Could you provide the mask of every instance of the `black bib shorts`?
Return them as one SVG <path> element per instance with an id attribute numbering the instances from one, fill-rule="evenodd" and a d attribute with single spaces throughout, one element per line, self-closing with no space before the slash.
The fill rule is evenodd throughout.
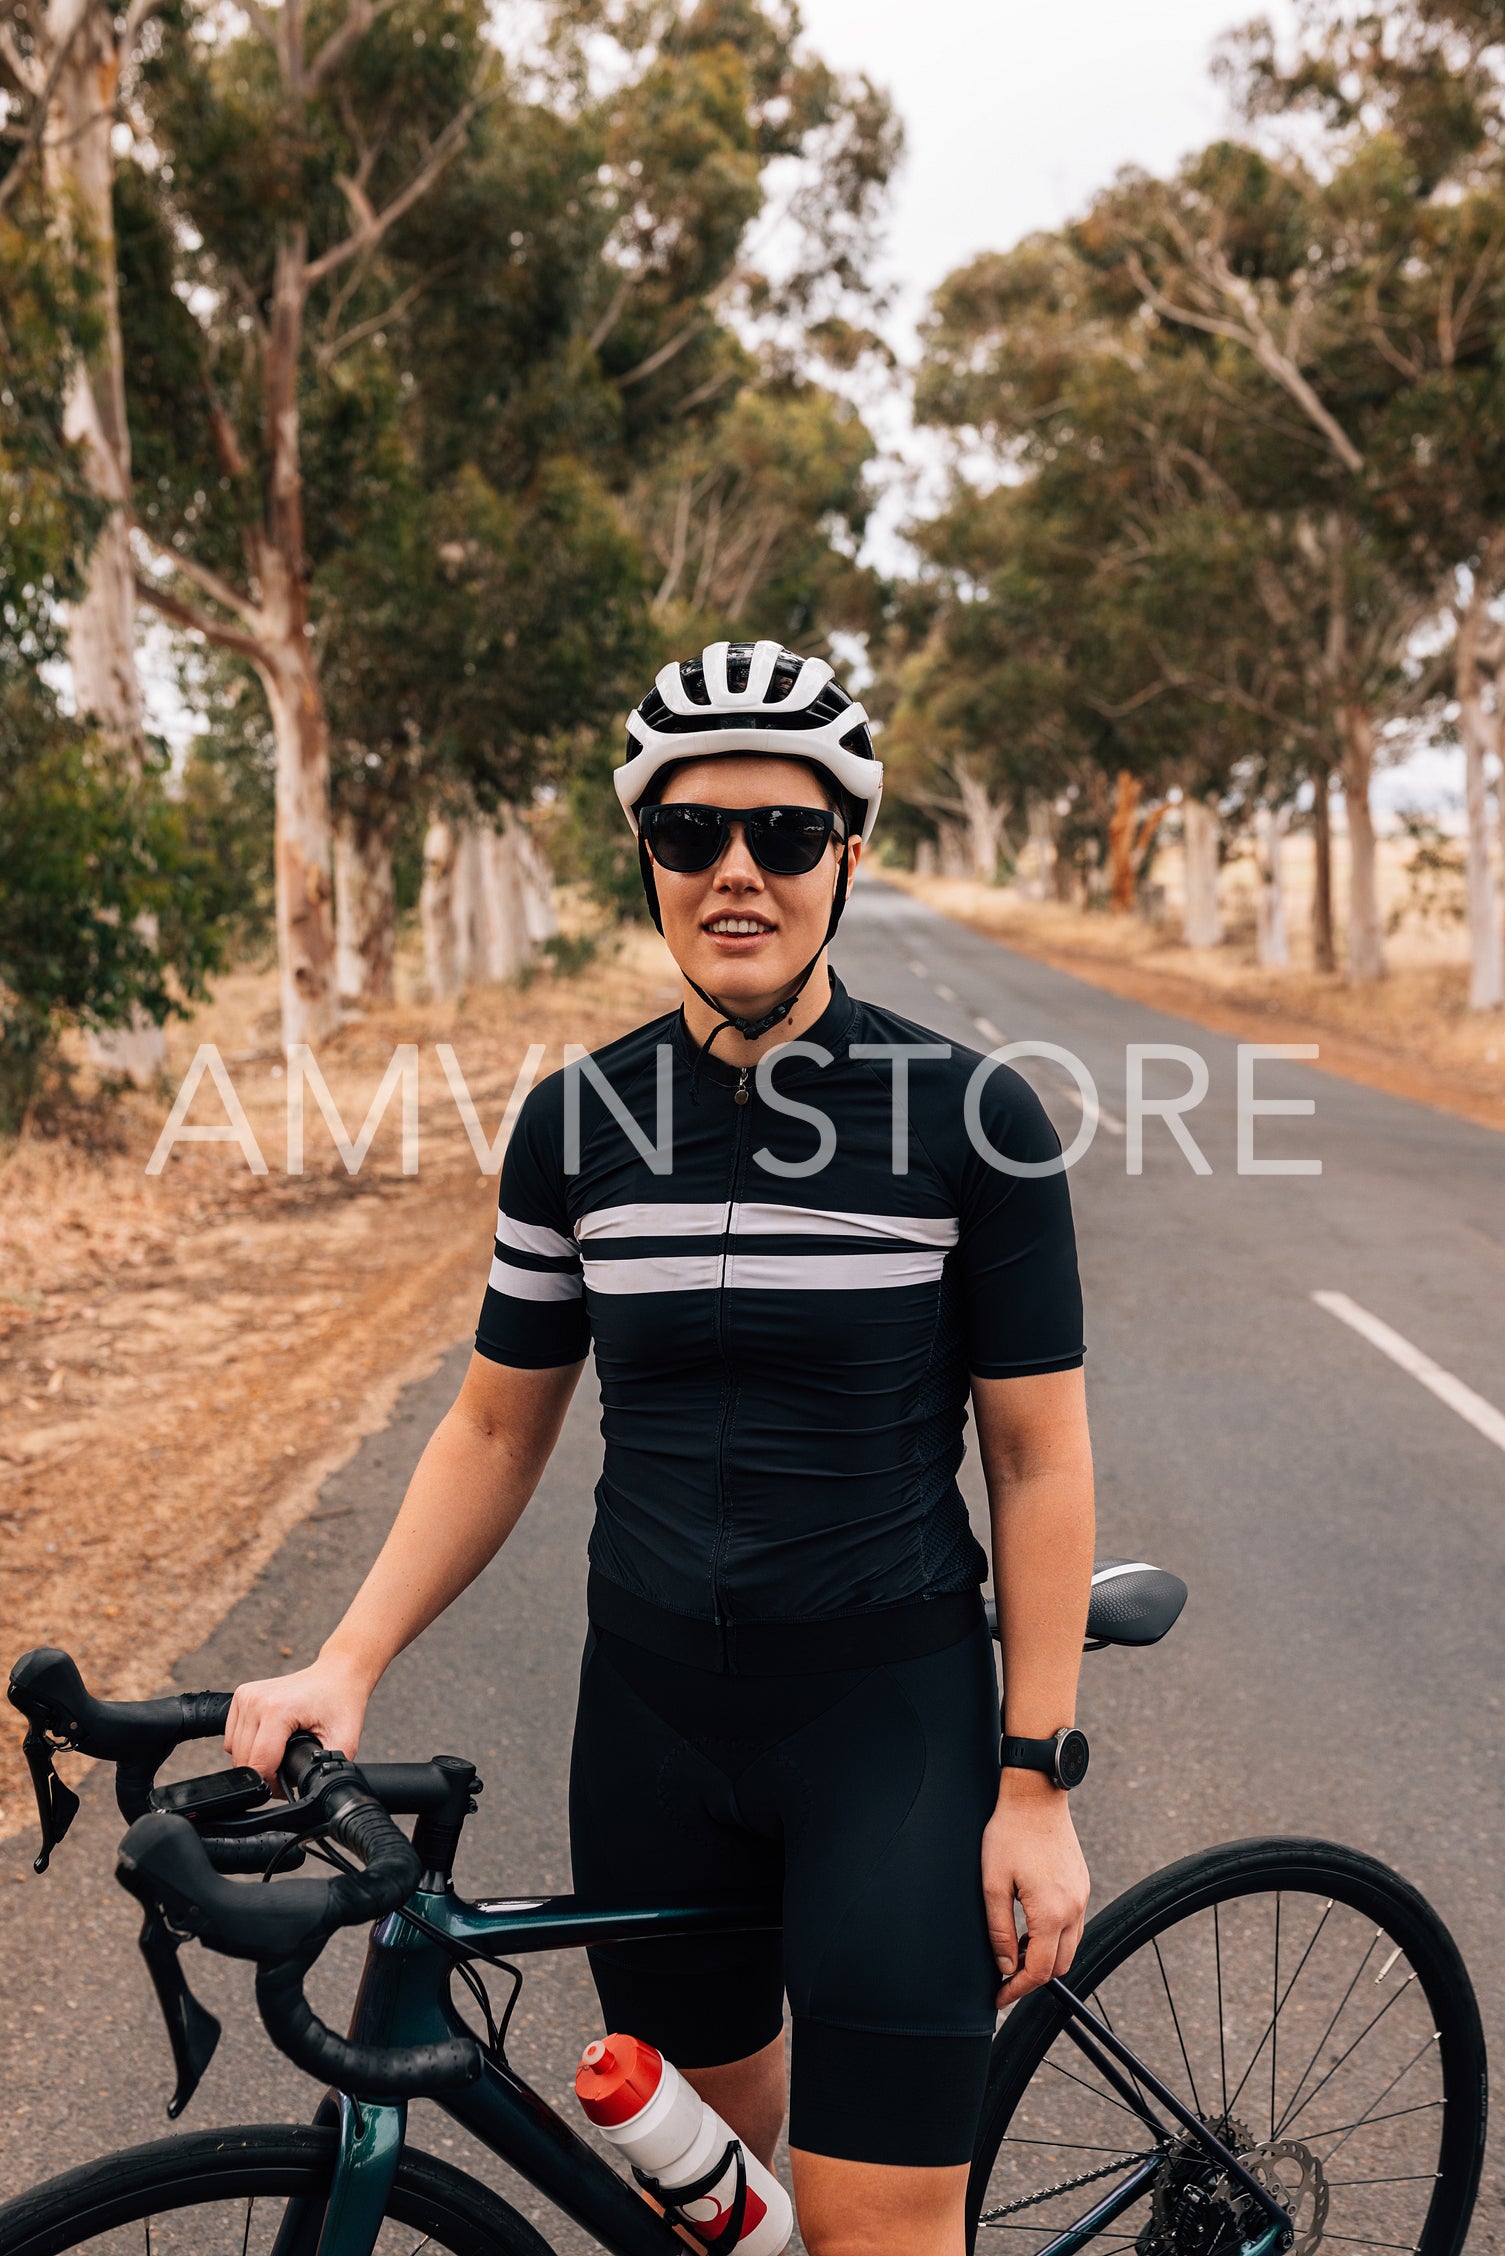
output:
<path id="1" fill-rule="evenodd" d="M 605 1896 L 783 1898 L 784 1932 L 601 1947 L 589 1954 L 606 2024 L 651 2042 L 683 2069 L 725 2064 L 759 2051 L 780 2033 L 786 1991 L 793 2020 L 790 2145 L 849 2161 L 936 2166 L 969 2162 L 985 2080 L 1000 1978 L 987 1934 L 979 1846 L 998 1793 L 998 1693 L 990 1644 L 978 1607 L 976 1624 L 944 1649 L 878 1665 L 799 1675 L 728 1675 L 670 1660 L 597 1626 L 589 1634 L 582 1669 L 569 1796 L 575 1887 Z"/>

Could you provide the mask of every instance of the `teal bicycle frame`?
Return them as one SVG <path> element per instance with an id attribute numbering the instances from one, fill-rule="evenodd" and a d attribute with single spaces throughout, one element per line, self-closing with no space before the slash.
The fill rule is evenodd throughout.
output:
<path id="1" fill-rule="evenodd" d="M 398 1911 L 374 1927 L 349 2032 L 353 2040 L 382 2047 L 429 2043 L 465 2030 L 448 1993 L 455 1952 L 480 1962 L 599 1943 L 777 1930 L 781 1914 L 766 1904 L 598 1905 L 574 1896 L 468 1902 L 447 1890 L 415 1894 L 408 1907 L 433 1933 Z M 615 2256 L 683 2256 L 684 2241 L 500 2055 L 487 2051 L 481 2079 L 461 2090 L 435 2095 L 434 2101 Z M 338 2120 L 339 2146 L 330 2196 L 322 2210 L 294 2200 L 284 2219 L 271 2256 L 372 2256 L 406 2134 L 406 2103 L 374 2104 L 331 2093 L 320 2107 L 318 2121 Z M 1147 2193 L 1161 2164 L 1167 2135 L 1129 2079 L 1113 2075 L 1113 2057 L 1131 2071 L 1136 2083 L 1204 2144 L 1259 2203 L 1268 2222 L 1241 2247 L 1240 2256 L 1274 2256 L 1291 2242 L 1290 2221 L 1268 2193 L 1069 1990 L 1055 1982 L 1073 2040 L 1135 2101 L 1135 2110 L 1157 2138 L 1157 2149 L 1038 2256 L 1076 2256 Z"/>

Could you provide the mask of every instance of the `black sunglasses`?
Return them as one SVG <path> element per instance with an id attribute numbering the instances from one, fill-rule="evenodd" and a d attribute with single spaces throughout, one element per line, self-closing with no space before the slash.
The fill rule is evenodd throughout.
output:
<path id="1" fill-rule="evenodd" d="M 741 823 L 752 857 L 766 873 L 781 875 L 807 874 L 816 868 L 839 824 L 832 809 L 782 805 L 738 809 L 693 803 L 659 803 L 642 810 L 641 830 L 657 863 L 678 874 L 694 874 L 711 867 L 727 848 L 732 823 Z"/>

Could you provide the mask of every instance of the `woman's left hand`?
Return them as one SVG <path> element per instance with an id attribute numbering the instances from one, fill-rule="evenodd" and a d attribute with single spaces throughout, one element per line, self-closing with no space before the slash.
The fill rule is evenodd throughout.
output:
<path id="1" fill-rule="evenodd" d="M 997 1808 L 982 1837 L 982 1873 L 990 1938 L 1003 1980 L 996 2002 L 1002 2008 L 1067 1972 L 1083 1932 L 1090 1889 L 1089 1875 L 1070 1813 L 1068 1795 L 1039 1773 L 1005 1770 Z M 1016 1900 L 1024 1912 L 1028 1948 L 1022 1959 L 1014 1913 Z"/>

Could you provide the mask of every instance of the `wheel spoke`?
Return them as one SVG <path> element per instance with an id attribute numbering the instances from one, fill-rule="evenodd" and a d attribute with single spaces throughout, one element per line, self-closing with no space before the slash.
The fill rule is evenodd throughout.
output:
<path id="1" fill-rule="evenodd" d="M 1272 1989 L 1270 2103 L 1270 2137 L 1273 2142 L 1276 2107 L 1276 2089 L 1279 2005 L 1281 1894 L 1277 1890 L 1275 1902 L 1274 1963 Z"/>
<path id="2" fill-rule="evenodd" d="M 1294 2107 L 1312 2070 L 1354 1991 L 1380 1937 L 1382 1930 L 1377 1928 L 1355 1973 L 1312 2054 L 1296 2086 L 1290 2106 Z M 1290 2120 L 1289 2111 L 1281 2122 Z"/>
<path id="3" fill-rule="evenodd" d="M 1054 2069 L 1056 2073 L 1077 2085 L 1091 2096 L 1113 2106 L 1137 2122 L 1143 2122 L 1141 2118 L 1121 2100 L 1097 2086 L 1092 2085 L 1054 2061 L 1048 2059 L 1045 2064 Z"/>
<path id="4" fill-rule="evenodd" d="M 1344 2136 L 1327 2159 L 1331 2162 L 1351 2135 L 1368 2121 L 1374 2108 L 1380 2106 L 1393 2090 L 1427 2053 L 1437 2041 L 1434 2031 L 1416 2052 L 1397 2073 L 1371 2104 L 1370 2109 L 1353 2124 L 1347 2127 Z"/>
<path id="5" fill-rule="evenodd" d="M 1270 2024 L 1265 2030 L 1225 2111 L 1236 2104 L 1257 2062 L 1267 2039 L 1271 2038 L 1279 2013 L 1283 2011 L 1311 1955 L 1333 1909 L 1333 1904 L 1330 1900 L 1326 1905 L 1321 1918 L 1298 1964 L 1285 1993 L 1280 1999 Z M 1274 2103 L 1274 2065 L 1272 2056 L 1272 2111 Z M 1271 2137 L 1275 2136 L 1272 2113 L 1272 2124 Z"/>
<path id="6" fill-rule="evenodd" d="M 1228 2112 L 1228 2097 L 1224 2019 L 1222 1964 L 1219 1907 L 1215 1902 L 1213 1907 L 1215 1948 L 1220 2079 L 1222 2099 L 1222 2113 L 1225 2120 Z"/>
<path id="7" fill-rule="evenodd" d="M 1305 2143 L 1309 2144 L 1316 2139 L 1352 2133 L 1361 2128 L 1374 2127 L 1381 2123 L 1396 2120 L 1405 2116 L 1435 2109 L 1444 2105 L 1443 2099 L 1438 2098 L 1419 2103 L 1381 2115 L 1375 2115 L 1369 2110 L 1349 2123 L 1326 2127 L 1317 2131 L 1308 2131 L 1305 2135 Z M 1392 2082 L 1391 2089 L 1414 2064 L 1414 2060 Z M 1429 2038 L 1428 2047 L 1435 2040 Z"/>
<path id="8" fill-rule="evenodd" d="M 247 2198 L 244 2232 L 243 2232 L 241 2256 L 247 2256 L 249 2241 L 252 2213 L 254 2206 L 255 2195 Z"/>
<path id="9" fill-rule="evenodd" d="M 1191 2066 L 1180 2020 L 1164 1966 L 1158 1938 L 1152 1938 L 1152 1945 L 1186 2073 L 1191 2091 L 1194 2111 L 1200 2116 L 1202 2109 L 1195 2078 Z"/>
<path id="10" fill-rule="evenodd" d="M 1339 2071 L 1372 2031 L 1417 1979 L 1413 1970 L 1399 1990 L 1395 1991 L 1360 2034 L 1312 2089 L 1295 2113 L 1288 2109 L 1282 2117 L 1279 2128 L 1282 2132 L 1296 2116 L 1308 2106 Z"/>

